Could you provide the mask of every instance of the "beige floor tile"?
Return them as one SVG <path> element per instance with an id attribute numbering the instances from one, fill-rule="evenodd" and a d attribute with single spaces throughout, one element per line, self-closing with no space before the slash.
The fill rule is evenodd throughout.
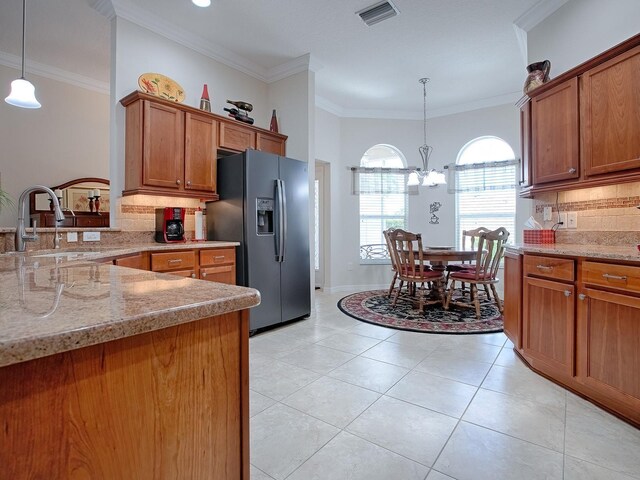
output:
<path id="1" fill-rule="evenodd" d="M 345 352 L 355 354 L 359 354 L 367 350 L 380 342 L 381 340 L 352 333 L 346 332 L 341 332 L 328 337 L 316 343 L 317 344 Z"/>
<path id="2" fill-rule="evenodd" d="M 460 418 L 470 402 L 478 387 L 416 371 L 412 371 L 387 392 L 387 395 L 417 405 L 458 418 Z"/>
<path id="3" fill-rule="evenodd" d="M 431 466 L 446 443 L 457 423 L 457 419 L 390 397 L 383 396 L 356 419 L 347 427 L 347 431 L 417 462 L 427 466 Z"/>
<path id="4" fill-rule="evenodd" d="M 436 470 L 460 480 L 563 480 L 563 455 L 557 452 L 484 428 L 464 422 L 460 422 L 434 466 Z"/>
<path id="5" fill-rule="evenodd" d="M 571 394 L 567 400 L 567 411 L 565 449 L 566 454 L 624 474 L 640 478 L 640 429 L 635 428 L 582 399 Z"/>
<path id="6" fill-rule="evenodd" d="M 565 456 L 564 475 L 564 480 L 634 480 L 638 478 L 629 476 L 595 465 L 591 463 L 568 456 Z"/>
<path id="7" fill-rule="evenodd" d="M 250 369 L 250 388 L 255 391 L 275 400 L 280 400 L 291 394 L 320 377 L 320 374 L 272 359 L 268 364 L 262 364 Z"/>
<path id="8" fill-rule="evenodd" d="M 290 476 L 287 480 L 423 480 L 428 472 L 428 468 L 346 432 L 342 432 L 332 440 Z"/>
<path id="9" fill-rule="evenodd" d="M 331 377 L 365 388 L 381 393 L 385 392 L 410 371 L 408 369 L 387 363 L 359 356 L 358 356 L 327 374 Z"/>
<path id="10" fill-rule="evenodd" d="M 397 333 L 387 339 L 389 342 L 416 347 L 422 348 L 426 350 L 433 351 L 445 341 L 444 335 L 429 334 L 407 331 L 396 331 Z"/>
<path id="11" fill-rule="evenodd" d="M 436 351 L 429 355 L 428 357 L 415 367 L 415 370 L 477 386 L 481 384 L 491 367 L 490 363 L 471 361 L 464 358 L 446 358 L 440 357 Z"/>
<path id="12" fill-rule="evenodd" d="M 427 476 L 426 480 L 456 480 L 454 478 L 444 474 L 432 469 Z"/>
<path id="13" fill-rule="evenodd" d="M 251 464 L 250 473 L 250 480 L 273 480 L 273 478 L 252 465 Z"/>
<path id="14" fill-rule="evenodd" d="M 308 320 L 304 320 L 284 328 L 286 328 L 285 332 L 289 335 L 303 342 L 314 343 L 319 341 L 341 331 L 336 329 L 319 325 Z"/>
<path id="15" fill-rule="evenodd" d="M 393 329 L 382 327 L 368 323 L 360 322 L 360 324 L 355 326 L 348 331 L 351 333 L 366 336 L 382 340 L 384 340 L 395 334 L 398 331 Z"/>
<path id="16" fill-rule="evenodd" d="M 313 344 L 284 356 L 280 358 L 281 361 L 322 374 L 325 374 L 354 358 L 355 355 L 315 344 Z"/>
<path id="17" fill-rule="evenodd" d="M 343 428 L 352 421 L 380 397 L 378 393 L 328 377 L 322 377 L 283 400 L 282 402 L 339 428 Z"/>
<path id="18" fill-rule="evenodd" d="M 535 373 L 526 367 L 522 368 L 516 367 L 506 367 L 494 365 L 489 372 L 481 386 L 483 388 L 524 398 L 537 402 L 555 406 L 564 407 L 566 400 L 566 393 L 564 389 Z"/>
<path id="19" fill-rule="evenodd" d="M 420 347 L 399 344 L 388 341 L 383 341 L 361 354 L 361 356 L 389 363 L 406 368 L 413 368 L 429 354 L 431 350 Z"/>
<path id="20" fill-rule="evenodd" d="M 463 420 L 560 452 L 564 452 L 564 445 L 565 411 L 564 407 L 541 404 L 526 399 L 487 390 L 481 388 L 476 394 L 464 415 Z"/>
<path id="21" fill-rule="evenodd" d="M 510 367 L 520 365 L 524 366 L 523 361 L 515 354 L 512 344 L 511 345 L 503 347 L 495 361 L 495 365 Z"/>
<path id="22" fill-rule="evenodd" d="M 337 428 L 310 416 L 284 405 L 276 404 L 252 418 L 250 424 L 250 440 L 251 464 L 278 480 L 284 479 L 309 458 L 339 432 Z"/>
<path id="23" fill-rule="evenodd" d="M 253 390 L 249 390 L 250 404 L 250 416 L 253 416 L 257 414 L 276 403 L 276 401 Z"/>
<path id="24" fill-rule="evenodd" d="M 468 361 L 476 362 L 480 362 L 492 364 L 494 362 L 501 350 L 501 347 L 484 343 L 469 343 L 465 344 L 453 343 L 443 343 L 429 356 L 436 356 L 446 360 L 464 359 Z"/>
<path id="25" fill-rule="evenodd" d="M 287 334 L 282 331 L 276 332 L 268 332 L 251 337 L 249 344 L 250 354 L 256 353 L 276 358 L 289 353 L 303 346 L 309 345 L 310 343 Z"/>

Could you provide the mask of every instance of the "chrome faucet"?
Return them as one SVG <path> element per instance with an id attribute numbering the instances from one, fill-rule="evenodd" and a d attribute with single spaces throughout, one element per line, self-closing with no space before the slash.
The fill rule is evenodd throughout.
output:
<path id="1" fill-rule="evenodd" d="M 26 201 L 30 193 L 37 191 L 43 191 L 49 195 L 53 203 L 55 215 L 54 248 L 59 248 L 58 226 L 58 222 L 64 220 L 65 217 L 60 207 L 58 199 L 53 191 L 48 187 L 40 185 L 27 188 L 19 197 L 18 208 L 18 221 L 15 236 L 15 245 L 16 251 L 21 252 L 26 251 L 26 242 L 38 240 L 38 236 L 36 231 L 37 223 L 34 219 L 33 224 L 33 235 L 27 235 L 25 229 L 25 215 Z"/>

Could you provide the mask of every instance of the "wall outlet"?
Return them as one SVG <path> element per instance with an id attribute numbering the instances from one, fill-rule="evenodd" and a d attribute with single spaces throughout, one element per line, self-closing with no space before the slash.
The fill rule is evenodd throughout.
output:
<path id="1" fill-rule="evenodd" d="M 562 229 L 566 229 L 567 227 L 567 212 L 560 212 L 559 217 L 559 222 L 561 222 L 561 225 L 557 228 Z"/>
<path id="2" fill-rule="evenodd" d="M 352 271 L 353 269 L 353 264 L 352 262 L 348 262 L 347 265 L 347 269 L 348 271 Z"/>
<path id="3" fill-rule="evenodd" d="M 67 242 L 77 242 L 78 240 L 78 236 L 77 232 L 67 232 Z"/>
<path id="4" fill-rule="evenodd" d="M 552 207 L 548 206 L 549 207 L 544 207 L 543 212 L 543 220 L 546 221 L 550 221 L 552 218 Z"/>
<path id="5" fill-rule="evenodd" d="M 86 242 L 100 241 L 100 232 L 83 232 L 83 241 Z"/>
<path id="6" fill-rule="evenodd" d="M 576 229 L 577 227 L 577 212 L 568 212 L 567 217 L 568 222 L 567 224 L 567 228 L 572 229 Z"/>

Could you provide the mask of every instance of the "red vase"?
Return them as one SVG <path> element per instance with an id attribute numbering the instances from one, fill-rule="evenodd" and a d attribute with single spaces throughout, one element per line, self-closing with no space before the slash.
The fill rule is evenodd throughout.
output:
<path id="1" fill-rule="evenodd" d="M 203 91 L 201 96 L 200 105 L 200 109 L 209 112 L 211 111 L 210 101 L 208 92 L 208 88 L 207 84 L 204 84 Z"/>
<path id="2" fill-rule="evenodd" d="M 278 124 L 276 115 L 276 111 L 277 110 L 273 109 L 272 115 L 270 123 L 270 131 L 277 133 L 278 133 Z"/>

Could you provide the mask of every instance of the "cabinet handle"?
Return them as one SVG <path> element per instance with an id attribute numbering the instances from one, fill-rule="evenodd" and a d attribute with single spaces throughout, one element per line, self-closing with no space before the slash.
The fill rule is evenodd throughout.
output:
<path id="1" fill-rule="evenodd" d="M 627 276 L 623 276 L 613 275 L 605 273 L 601 276 L 609 280 L 617 280 L 626 282 L 627 280 Z"/>
<path id="2" fill-rule="evenodd" d="M 191 276 L 191 278 L 196 278 L 196 277 L 195 273 L 192 273 Z"/>
<path id="3" fill-rule="evenodd" d="M 572 168 L 574 167 L 570 168 L 568 172 L 571 174 L 577 173 L 575 172 L 577 171 L 576 168 Z"/>
<path id="4" fill-rule="evenodd" d="M 189 179 L 186 183 L 187 186 L 190 186 L 191 185 L 191 181 Z"/>
<path id="5" fill-rule="evenodd" d="M 201 275 L 203 278 L 207 276 L 207 273 L 205 272 L 204 271 Z"/>
<path id="6" fill-rule="evenodd" d="M 225 256 L 215 256 L 214 259 L 214 263 L 220 263 L 224 261 L 225 260 Z"/>
<path id="7" fill-rule="evenodd" d="M 564 292 L 565 297 L 567 297 L 571 296 L 571 292 L 572 291 L 566 290 Z"/>
<path id="8" fill-rule="evenodd" d="M 586 295 L 582 293 L 578 295 L 578 298 L 581 300 L 585 300 L 586 296 Z"/>
<path id="9" fill-rule="evenodd" d="M 177 179 L 176 182 L 177 185 L 180 185 L 181 184 L 181 180 L 179 179 Z"/>
<path id="10" fill-rule="evenodd" d="M 537 265 L 537 268 L 541 270 L 552 271 L 554 267 L 553 266 Z"/>
<path id="11" fill-rule="evenodd" d="M 179 264 L 182 262 L 182 259 L 171 259 L 166 262 L 170 265 L 174 265 Z"/>

